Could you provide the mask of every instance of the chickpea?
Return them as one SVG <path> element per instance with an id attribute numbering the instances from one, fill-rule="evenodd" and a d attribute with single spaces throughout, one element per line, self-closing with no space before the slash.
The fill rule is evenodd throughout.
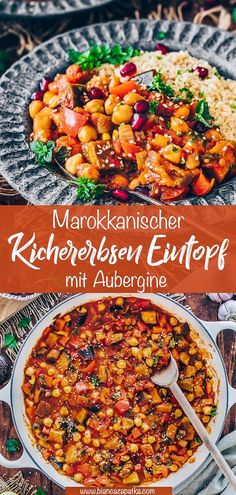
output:
<path id="1" fill-rule="evenodd" d="M 107 115 L 111 115 L 112 114 L 115 107 L 121 100 L 120 99 L 118 96 L 114 95 L 111 94 L 106 100 L 105 103 L 105 111 Z"/>
<path id="2" fill-rule="evenodd" d="M 32 101 L 29 106 L 29 113 L 31 118 L 33 119 L 37 113 L 38 114 L 44 107 L 44 103 L 40 100 L 34 100 L 36 101 Z"/>
<path id="3" fill-rule="evenodd" d="M 111 79 L 109 86 L 109 91 L 113 88 L 119 85 L 120 83 L 120 78 L 118 76 L 114 75 Z"/>
<path id="4" fill-rule="evenodd" d="M 29 367 L 25 370 L 27 371 L 25 372 L 27 376 L 31 377 L 34 375 L 35 369 L 33 367 Z"/>
<path id="5" fill-rule="evenodd" d="M 50 113 L 51 115 L 51 109 L 48 107 L 44 107 L 40 112 L 35 115 L 34 120 L 33 127 L 34 131 L 42 130 L 46 130 L 51 128 L 51 118 Z"/>
<path id="6" fill-rule="evenodd" d="M 124 102 L 129 105 L 132 106 L 134 106 L 138 101 L 145 100 L 145 98 L 139 94 L 135 92 L 130 92 L 124 96 Z"/>
<path id="7" fill-rule="evenodd" d="M 68 416 L 69 412 L 67 407 L 63 406 L 64 407 L 61 407 L 60 411 L 60 415 L 63 416 Z"/>
<path id="8" fill-rule="evenodd" d="M 89 125 L 86 125 L 82 127 L 79 132 L 78 135 L 79 138 L 82 143 L 88 143 L 88 142 L 96 140 L 98 138 L 98 134 L 96 130 L 93 126 Z"/>
<path id="9" fill-rule="evenodd" d="M 54 389 L 52 392 L 52 396 L 56 398 L 59 398 L 61 394 L 60 390 L 58 389 Z"/>
<path id="10" fill-rule="evenodd" d="M 44 426 L 49 427 L 51 427 L 53 423 L 53 420 L 50 418 L 46 418 L 43 420 Z"/>
<path id="11" fill-rule="evenodd" d="M 100 113 L 104 113 L 104 104 L 103 100 L 99 99 L 93 99 L 86 104 L 84 108 L 85 111 L 91 113 L 91 114 L 99 112 Z"/>
<path id="12" fill-rule="evenodd" d="M 34 139 L 37 140 L 41 141 L 45 143 L 49 140 L 51 139 L 52 135 L 50 130 L 38 129 L 40 130 L 34 131 Z"/>
<path id="13" fill-rule="evenodd" d="M 48 105 L 52 108 L 55 108 L 59 103 L 59 97 L 53 93 L 49 91 L 46 91 L 43 98 L 43 102 Z"/>
<path id="14" fill-rule="evenodd" d="M 78 167 L 83 161 L 84 160 L 82 154 L 79 153 L 67 159 L 65 163 L 65 169 L 70 173 L 73 175 L 76 175 Z M 66 386 L 66 385 L 67 384 L 63 385 Z"/>
<path id="15" fill-rule="evenodd" d="M 112 116 L 112 120 L 113 124 L 118 125 L 124 123 L 129 123 L 131 120 L 133 116 L 133 111 L 132 107 L 126 104 L 122 104 L 118 105 L 114 108 Z"/>
<path id="16" fill-rule="evenodd" d="M 80 473 L 76 473 L 74 476 L 74 478 L 75 482 L 79 483 L 82 482 L 83 478 L 83 475 Z"/>

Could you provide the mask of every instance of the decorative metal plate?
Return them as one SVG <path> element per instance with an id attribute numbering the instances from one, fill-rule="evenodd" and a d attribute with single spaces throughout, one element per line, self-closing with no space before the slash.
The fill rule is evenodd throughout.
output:
<path id="1" fill-rule="evenodd" d="M 42 17 L 60 15 L 67 15 L 77 12 L 102 6 L 107 4 L 111 2 L 111 0 L 0 0 L 0 16 L 9 17 Z"/>
<path id="2" fill-rule="evenodd" d="M 31 124 L 28 114 L 28 105 L 30 101 L 30 96 L 37 86 L 41 78 L 46 75 L 54 77 L 57 72 L 65 70 L 68 64 L 67 49 L 72 48 L 83 50 L 87 49 L 90 43 L 107 43 L 111 45 L 118 42 L 126 46 L 130 44 L 145 50 L 153 50 L 157 39 L 157 33 L 163 30 L 166 34 L 165 43 L 173 50 L 187 49 L 193 56 L 205 59 L 215 66 L 225 76 L 236 80 L 236 37 L 228 32 L 215 29 L 207 26 L 188 23 L 179 23 L 167 21 L 129 20 L 94 25 L 74 30 L 51 39 L 34 50 L 12 66 L 3 76 L 0 81 L 0 170 L 5 179 L 23 196 L 33 204 L 73 204 L 78 203 L 75 188 L 64 179 L 37 165 L 29 148 L 29 137 L 31 130 Z M 206 205 L 211 204 L 236 204 L 236 177 L 214 190 L 205 198 L 198 198 L 194 197 L 183 200 L 182 204 Z M 112 199 L 108 204 L 116 204 Z M 104 198 L 100 203 L 107 203 Z"/>

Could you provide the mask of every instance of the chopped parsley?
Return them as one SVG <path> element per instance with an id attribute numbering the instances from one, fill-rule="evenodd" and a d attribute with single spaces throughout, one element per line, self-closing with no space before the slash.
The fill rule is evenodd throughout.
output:
<path id="1" fill-rule="evenodd" d="M 20 450 L 20 448 L 19 441 L 15 438 L 8 438 L 5 443 L 5 447 L 8 453 L 14 453 Z"/>
<path id="2" fill-rule="evenodd" d="M 35 140 L 30 143 L 30 147 L 33 152 L 35 155 L 36 160 L 38 164 L 45 167 L 51 164 L 53 159 L 53 154 L 55 147 L 55 142 L 53 141 L 49 141 L 46 143 L 42 143 L 44 142 L 37 140 Z"/>
<path id="3" fill-rule="evenodd" d="M 95 375 L 91 375 L 93 376 L 90 376 L 89 380 L 95 387 L 99 387 L 100 385 L 100 381 L 98 377 Z"/>
<path id="4" fill-rule="evenodd" d="M 203 124 L 207 127 L 209 128 L 212 127 L 212 122 L 213 118 L 209 113 L 209 106 L 206 100 L 203 99 L 198 102 L 195 113 L 195 119 Z"/>
<path id="5" fill-rule="evenodd" d="M 6 334 L 4 338 L 4 343 L 5 347 L 7 347 L 11 349 L 14 349 L 16 347 L 17 343 L 16 339 L 15 339 L 14 335 L 10 334 Z"/>
<path id="6" fill-rule="evenodd" d="M 158 41 L 165 39 L 166 37 L 166 33 L 162 31 L 159 31 L 157 34 L 157 40 L 160 40 Z"/>
<path id="7" fill-rule="evenodd" d="M 150 88 L 151 91 L 157 91 L 164 94 L 166 96 L 170 98 L 174 97 L 174 91 L 172 87 L 164 82 L 162 78 L 161 70 L 159 70 L 157 74 L 154 76 L 151 87 Z"/>
<path id="8" fill-rule="evenodd" d="M 76 179 L 77 185 L 77 198 L 83 202 L 88 202 L 93 200 L 98 199 L 103 195 L 106 189 L 104 185 L 102 184 L 98 184 L 95 180 L 91 180 L 87 178 L 83 177 L 79 177 Z"/>
<path id="9" fill-rule="evenodd" d="M 217 414 L 217 407 L 215 406 L 214 408 L 213 406 L 210 416 L 215 417 Z"/>
<path id="10" fill-rule="evenodd" d="M 31 318 L 24 316 L 23 316 L 19 322 L 19 327 L 22 329 L 24 329 L 28 327 L 28 326 L 31 322 L 32 321 Z"/>
<path id="11" fill-rule="evenodd" d="M 154 356 L 153 359 L 153 365 L 154 367 L 157 366 L 158 362 L 160 358 L 159 356 Z"/>
<path id="12" fill-rule="evenodd" d="M 155 114 L 158 107 L 159 103 L 158 101 L 153 101 L 149 102 L 149 111 L 151 114 Z"/>
<path id="13" fill-rule="evenodd" d="M 98 67 L 105 63 L 116 65 L 122 64 L 131 59 L 131 58 L 140 54 L 140 51 L 130 46 L 126 48 L 121 46 L 120 44 L 117 44 L 112 47 L 105 45 L 93 45 L 87 50 L 83 52 L 79 52 L 73 49 L 68 49 L 68 55 L 71 62 L 74 63 L 79 64 L 82 70 L 91 69 Z"/>
<path id="14" fill-rule="evenodd" d="M 185 94 L 185 98 L 186 98 L 188 103 L 191 103 L 194 97 L 194 95 L 192 91 L 188 88 L 186 87 L 184 87 L 179 90 L 181 94 Z"/>
<path id="15" fill-rule="evenodd" d="M 41 488 L 39 487 L 36 492 L 35 495 L 47 495 L 45 491 Z"/>
<path id="16" fill-rule="evenodd" d="M 181 69 L 177 69 L 176 73 L 177 75 L 181 75 L 182 74 L 182 70 Z"/>

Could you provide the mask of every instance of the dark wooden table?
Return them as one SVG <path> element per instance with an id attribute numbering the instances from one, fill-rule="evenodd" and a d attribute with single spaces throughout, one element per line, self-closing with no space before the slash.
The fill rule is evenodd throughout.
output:
<path id="1" fill-rule="evenodd" d="M 223 355 L 231 384 L 236 388 L 236 375 L 235 371 L 236 361 L 236 335 L 231 331 L 226 331 L 219 336 L 219 345 Z M 218 305 L 214 303 L 203 294 L 187 294 L 187 301 L 196 315 L 202 319 L 213 321 L 217 319 L 217 311 Z M 39 471 L 26 469 L 22 471 L 25 478 L 32 484 L 38 487 L 42 487 L 48 495 L 63 495 L 64 492 L 51 482 L 43 475 Z M 0 404 L 0 444 L 4 445 L 7 438 L 17 436 L 12 425 L 10 413 L 8 407 L 4 404 Z M 228 415 L 223 434 L 225 435 L 232 431 L 236 428 L 236 410 L 234 406 Z M 0 476 L 7 478 L 12 476 L 19 470 L 7 470 L 4 468 L 0 468 Z M 5 449 L 1 448 L 2 452 L 6 455 Z M 11 455 L 11 459 L 15 458 Z"/>

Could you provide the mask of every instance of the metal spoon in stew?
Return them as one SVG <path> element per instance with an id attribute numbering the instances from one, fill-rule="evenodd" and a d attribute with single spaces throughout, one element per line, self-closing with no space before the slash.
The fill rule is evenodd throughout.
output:
<path id="1" fill-rule="evenodd" d="M 234 489 L 234 493 L 236 493 L 236 477 L 221 453 L 213 441 L 194 410 L 182 391 L 177 382 L 179 377 L 179 370 L 175 359 L 171 356 L 170 362 L 168 366 L 157 372 L 151 377 L 153 383 L 162 387 L 168 387 L 176 398 L 183 410 L 197 432 L 203 443 L 207 448 L 218 466 L 224 475 L 230 486 Z"/>
<path id="2" fill-rule="evenodd" d="M 128 194 L 138 198 L 150 204 L 159 206 L 165 204 L 163 205 L 171 204 L 169 201 L 169 203 L 159 200 L 157 200 L 151 197 L 146 195 L 143 193 L 139 191 L 124 189 L 125 192 L 126 190 Z M 55 157 L 55 161 L 58 167 L 65 177 L 66 176 L 69 180 L 70 178 L 70 182 L 73 186 L 78 187 L 78 185 L 76 181 L 75 182 L 75 177 L 69 172 L 58 162 L 56 158 Z M 107 191 L 106 189 L 105 194 L 110 195 L 111 193 L 108 189 Z"/>

